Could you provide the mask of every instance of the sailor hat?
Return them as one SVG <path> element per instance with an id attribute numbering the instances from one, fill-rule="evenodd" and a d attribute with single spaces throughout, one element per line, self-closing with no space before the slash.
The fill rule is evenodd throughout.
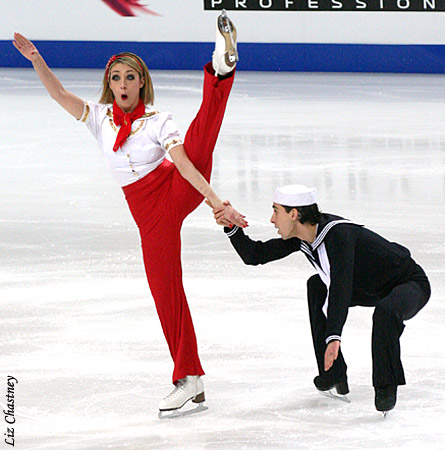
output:
<path id="1" fill-rule="evenodd" d="M 309 187 L 302 185 L 285 185 L 287 186 L 280 187 L 276 189 L 273 202 L 280 205 L 296 207 L 302 206 L 306 206 L 311 205 L 316 203 L 316 188 Z"/>

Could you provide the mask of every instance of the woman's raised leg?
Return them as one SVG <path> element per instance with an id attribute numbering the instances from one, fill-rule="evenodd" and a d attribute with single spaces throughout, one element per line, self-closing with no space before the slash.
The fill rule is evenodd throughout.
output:
<path id="1" fill-rule="evenodd" d="M 238 57 L 236 49 L 236 29 L 223 10 L 217 21 L 215 50 L 213 54 L 213 62 L 205 65 L 204 70 L 203 99 L 199 110 L 195 118 L 192 122 L 185 136 L 184 145 L 187 155 L 196 168 L 209 182 L 212 168 L 213 153 L 222 123 L 228 99 L 234 79 L 235 67 Z M 177 172 L 174 176 L 172 186 L 173 198 L 176 198 L 176 206 L 183 219 L 195 209 L 204 198 Z"/>

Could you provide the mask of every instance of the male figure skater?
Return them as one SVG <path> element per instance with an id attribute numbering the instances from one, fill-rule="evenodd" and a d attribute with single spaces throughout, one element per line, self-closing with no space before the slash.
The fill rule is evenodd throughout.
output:
<path id="1" fill-rule="evenodd" d="M 406 385 L 400 354 L 400 337 L 404 328 L 404 321 L 413 317 L 427 302 L 430 296 L 430 284 L 423 270 L 412 258 L 408 249 L 396 243 L 392 243 L 361 225 L 331 214 L 321 213 L 316 202 L 316 189 L 300 185 L 289 185 L 276 189 L 271 220 L 281 237 L 264 242 L 251 240 L 240 227 L 223 227 L 235 249 L 245 263 L 251 265 L 263 264 L 286 257 L 292 253 L 301 250 L 319 274 L 308 278 L 307 293 L 312 334 L 319 375 L 313 380 L 316 387 L 321 393 L 335 395 L 329 391 L 335 388 L 337 395 L 344 396 L 349 392 L 347 380 L 347 367 L 340 348 L 342 331 L 350 306 L 374 306 L 372 338 L 373 378 L 376 409 L 384 414 L 396 405 L 397 385 Z M 215 219 L 221 225 L 225 225 L 221 209 L 214 209 Z"/>

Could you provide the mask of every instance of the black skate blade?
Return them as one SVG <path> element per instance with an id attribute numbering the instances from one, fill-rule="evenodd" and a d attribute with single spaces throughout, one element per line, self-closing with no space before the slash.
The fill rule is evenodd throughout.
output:
<path id="1" fill-rule="evenodd" d="M 332 390 L 325 391 L 321 391 L 319 390 L 318 392 L 325 397 L 333 399 L 342 401 L 346 403 L 351 403 L 350 399 L 345 395 L 340 395 L 331 391 Z"/>
<path id="2" fill-rule="evenodd" d="M 382 413 L 382 418 L 385 420 L 387 418 L 389 411 L 384 411 L 380 412 Z"/>
<path id="3" fill-rule="evenodd" d="M 193 408 L 189 409 L 184 409 L 184 407 L 175 410 L 165 411 L 159 411 L 158 416 L 158 418 L 162 420 L 165 419 L 170 419 L 188 416 L 189 415 L 195 414 L 208 410 L 209 408 L 202 403 L 199 403 L 198 405 Z"/>

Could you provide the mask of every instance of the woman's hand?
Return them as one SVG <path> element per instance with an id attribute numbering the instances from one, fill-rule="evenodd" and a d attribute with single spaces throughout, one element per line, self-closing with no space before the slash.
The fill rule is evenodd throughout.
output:
<path id="1" fill-rule="evenodd" d="M 82 116 L 84 108 L 84 104 L 83 100 L 65 89 L 62 84 L 50 69 L 32 42 L 19 33 L 14 33 L 14 37 L 13 44 L 18 51 L 27 59 L 32 62 L 34 68 L 42 83 L 52 98 L 56 101 L 69 113 L 73 115 L 76 119 L 80 119 Z"/>
<path id="2" fill-rule="evenodd" d="M 245 215 L 240 214 L 239 212 L 232 207 L 229 201 L 224 201 L 226 202 L 223 202 L 224 207 L 223 214 L 224 219 L 228 221 L 232 224 L 238 226 L 242 228 L 246 228 L 248 225 L 247 221 L 245 219 Z"/>
<path id="3" fill-rule="evenodd" d="M 35 58 L 35 55 L 38 55 L 38 51 L 32 42 L 22 35 L 18 33 L 14 33 L 14 37 L 13 44 L 16 49 L 27 59 L 31 61 Z"/>
<path id="4" fill-rule="evenodd" d="M 238 226 L 245 229 L 248 225 L 247 221 L 245 220 L 245 216 L 240 213 L 233 208 L 229 201 L 224 201 L 220 206 L 214 207 L 207 199 L 205 203 L 213 209 L 214 217 L 218 225 L 230 227 L 234 225 Z"/>

